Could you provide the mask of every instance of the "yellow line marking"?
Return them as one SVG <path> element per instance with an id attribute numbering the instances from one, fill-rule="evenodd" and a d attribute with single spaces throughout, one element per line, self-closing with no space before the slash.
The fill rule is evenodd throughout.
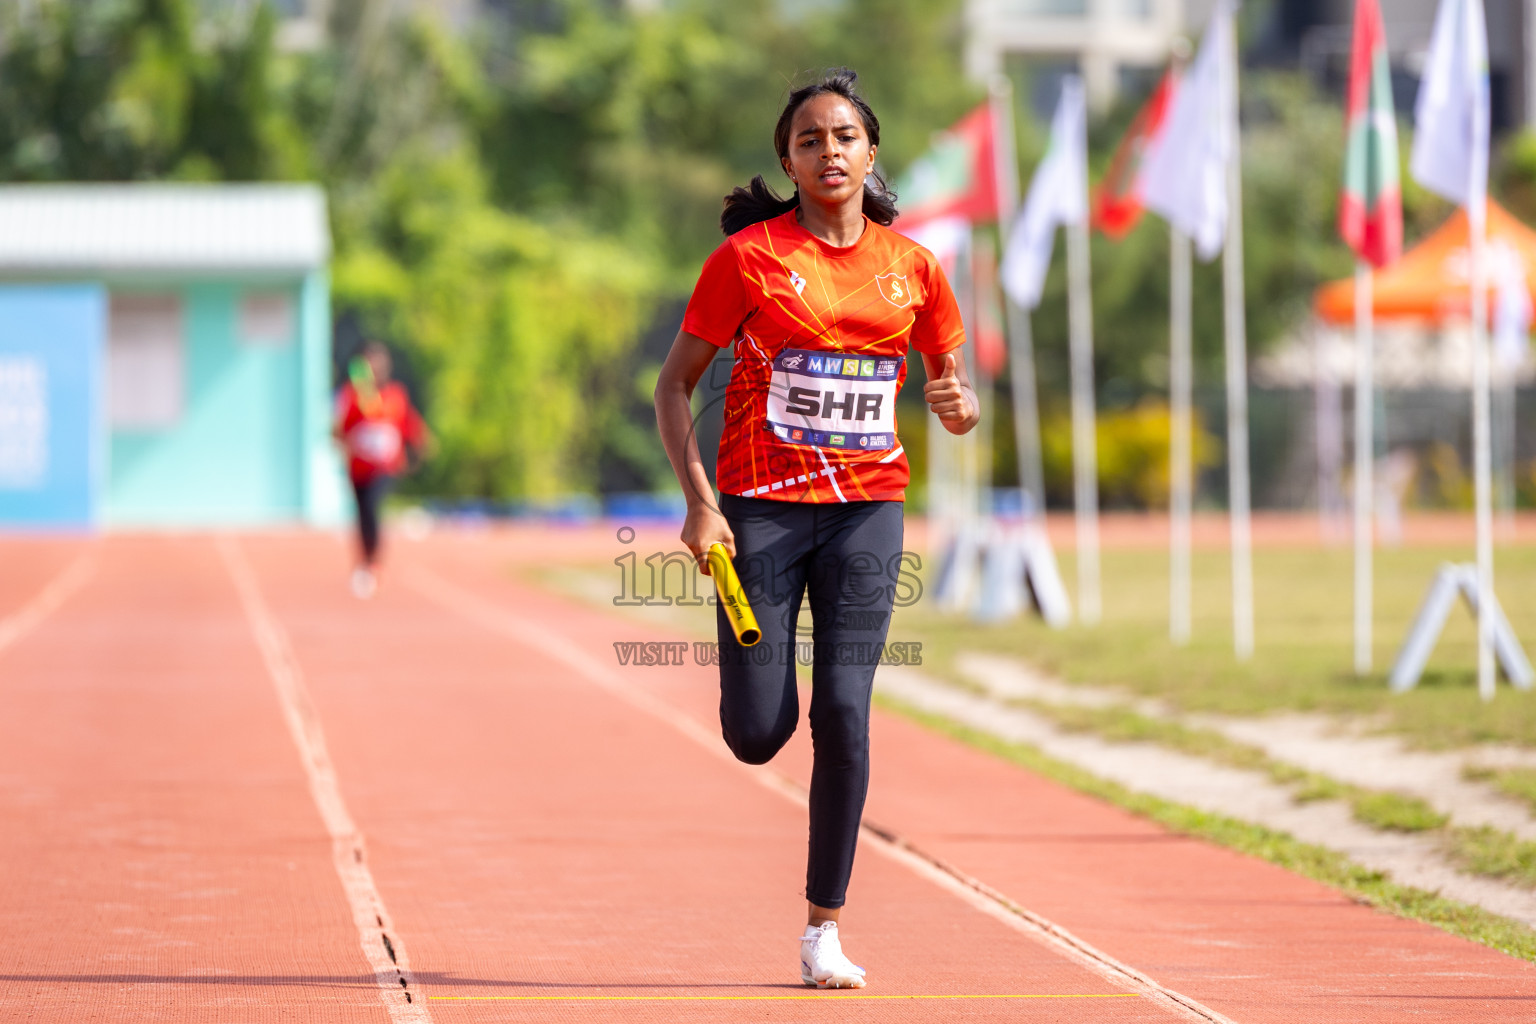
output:
<path id="1" fill-rule="evenodd" d="M 798 994 L 794 995 L 537 995 L 429 996 L 430 1000 L 451 1001 L 778 1001 L 823 999 L 829 997 L 823 994 Z M 945 1000 L 1092 999 L 1136 998 L 1138 993 L 1100 994 L 850 994 L 838 995 L 830 998 L 876 1000 Z"/>
<path id="2" fill-rule="evenodd" d="M 546 622 L 530 624 L 527 617 L 516 615 L 496 601 L 478 595 L 417 564 L 408 578 L 412 586 L 438 605 L 563 664 L 599 688 L 669 726 L 758 783 L 801 807 L 806 807 L 806 793 L 787 776 L 772 772 L 751 771 L 734 759 L 718 733 L 669 702 L 629 683 L 609 662 L 567 638 L 565 632 Z M 1235 1024 L 1230 1019 L 1173 990 L 1164 987 L 1131 966 L 1122 963 L 975 878 L 921 852 L 890 832 L 877 831 L 865 822 L 860 836 L 872 849 L 1002 924 L 1034 939 L 1109 983 L 1136 985 L 1144 996 L 1160 1001 L 1184 1020 L 1208 1024 Z"/>

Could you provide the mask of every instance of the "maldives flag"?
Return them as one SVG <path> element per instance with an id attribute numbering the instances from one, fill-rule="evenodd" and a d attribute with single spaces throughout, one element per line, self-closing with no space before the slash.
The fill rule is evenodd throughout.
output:
<path id="1" fill-rule="evenodd" d="M 1176 70 L 1170 67 L 1143 108 L 1139 111 L 1117 149 L 1105 174 L 1094 194 L 1091 213 L 1091 224 L 1112 238 L 1121 239 L 1137 224 L 1144 209 L 1138 184 L 1139 172 L 1144 154 L 1162 130 L 1170 99 L 1176 90 L 1178 77 Z"/>
<path id="2" fill-rule="evenodd" d="M 995 159 L 995 134 L 990 104 L 983 103 L 938 137 L 931 149 L 913 163 L 894 185 L 901 211 L 895 229 L 909 235 L 920 227 L 937 221 L 953 218 L 973 223 L 996 221 L 998 214 Z"/>
<path id="3" fill-rule="evenodd" d="M 1356 0 L 1346 115 L 1346 150 L 1344 186 L 1340 204 L 1339 229 L 1344 240 L 1361 259 L 1379 268 L 1398 260 L 1402 249 L 1402 220 L 1396 125 L 1391 92 L 1390 71 L 1382 18 L 1376 0 Z"/>

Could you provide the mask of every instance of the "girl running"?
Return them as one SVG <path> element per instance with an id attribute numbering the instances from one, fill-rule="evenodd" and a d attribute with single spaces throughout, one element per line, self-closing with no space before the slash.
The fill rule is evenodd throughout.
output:
<path id="1" fill-rule="evenodd" d="M 402 385 L 391 380 L 392 361 L 388 348 L 377 340 L 367 341 L 355 361 L 359 373 L 344 383 L 337 396 L 332 433 L 346 450 L 349 477 L 356 501 L 358 538 L 357 561 L 351 579 L 352 592 L 360 599 L 371 599 L 376 589 L 375 570 L 380 542 L 381 504 L 395 477 L 408 467 L 408 447 L 420 456 L 432 441 L 430 433 Z"/>
<path id="2" fill-rule="evenodd" d="M 975 426 L 980 410 L 957 350 L 965 336 L 956 301 L 933 255 L 887 227 L 896 217 L 894 198 L 874 169 L 880 122 L 854 88 L 856 73 L 842 69 L 791 94 L 775 128 L 774 145 L 796 193 L 782 200 L 759 177 L 726 197 L 721 222 L 727 240 L 707 259 L 655 390 L 658 428 L 688 503 L 682 538 L 707 574 L 707 548 L 720 541 L 732 556 L 764 634 L 758 647 L 742 648 L 721 610 L 718 614 L 723 738 L 740 760 L 764 764 L 787 743 L 799 719 L 793 640 L 803 597 L 809 596 L 814 646 L 810 711 L 814 758 L 809 804 L 808 923 L 800 942 L 801 981 L 822 988 L 863 988 L 866 973 L 842 953 L 837 925 L 849 881 L 868 780 L 868 724 L 873 676 L 887 632 L 902 552 L 902 502 L 910 471 L 896 432 L 895 399 L 906 377 L 908 349 L 919 352 L 927 375 L 924 397 L 945 428 L 959 435 Z M 688 400 L 718 349 L 733 343 L 735 359 L 724 402 L 724 428 L 717 459 L 718 505 L 698 451 Z"/>

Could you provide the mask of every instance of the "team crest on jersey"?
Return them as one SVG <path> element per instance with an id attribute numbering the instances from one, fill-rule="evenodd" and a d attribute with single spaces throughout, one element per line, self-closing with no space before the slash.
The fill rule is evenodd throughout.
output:
<path id="1" fill-rule="evenodd" d="M 789 277 L 792 285 L 796 291 L 797 295 L 801 295 L 806 285 L 806 280 L 793 270 L 789 270 Z"/>
<path id="2" fill-rule="evenodd" d="M 898 308 L 903 308 L 909 305 L 911 300 L 911 294 L 905 275 L 892 273 L 885 275 L 876 276 L 875 281 L 882 295 L 890 302 Z"/>

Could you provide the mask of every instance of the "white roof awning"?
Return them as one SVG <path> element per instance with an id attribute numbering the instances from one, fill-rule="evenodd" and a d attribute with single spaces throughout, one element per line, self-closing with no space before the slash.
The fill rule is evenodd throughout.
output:
<path id="1" fill-rule="evenodd" d="M 211 273 L 238 271 L 306 271 L 326 265 L 331 251 L 324 192 L 313 184 L 134 184 L 0 185 L 0 274 L 184 272 Z"/>
<path id="2" fill-rule="evenodd" d="M 1467 324 L 1454 324 L 1439 328 L 1411 324 L 1377 323 L 1374 334 L 1374 379 L 1377 387 L 1392 390 L 1435 389 L 1439 388 L 1468 389 L 1471 384 L 1471 331 Z M 1328 327 L 1314 322 L 1282 341 L 1274 349 L 1254 361 L 1253 376 L 1257 385 L 1273 387 L 1311 387 L 1321 382 L 1346 387 L 1353 385 L 1357 355 L 1353 329 Z M 1524 385 L 1536 378 L 1536 362 L 1526 352 L 1512 359 L 1495 347 L 1492 371 L 1495 383 L 1513 378 Z"/>

